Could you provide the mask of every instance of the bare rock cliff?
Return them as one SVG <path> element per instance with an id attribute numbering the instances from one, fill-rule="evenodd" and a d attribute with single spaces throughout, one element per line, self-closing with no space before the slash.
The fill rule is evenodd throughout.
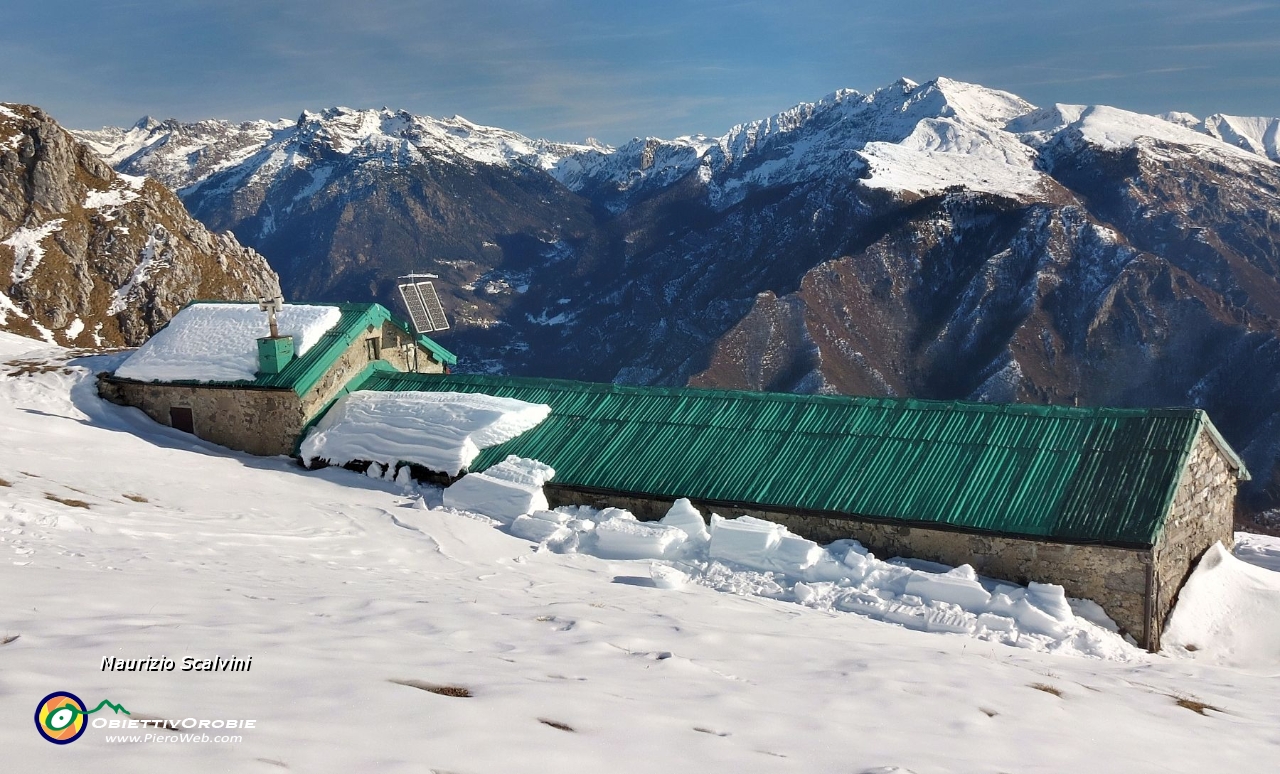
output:
<path id="1" fill-rule="evenodd" d="M 186 303 L 194 299 L 252 299 L 279 291 L 278 277 L 261 255 L 243 246 L 230 234 L 214 234 L 191 217 L 175 194 L 155 181 L 118 174 L 37 107 L 0 103 L 0 328 L 64 345 L 88 346 L 137 345 L 169 320 Z"/>

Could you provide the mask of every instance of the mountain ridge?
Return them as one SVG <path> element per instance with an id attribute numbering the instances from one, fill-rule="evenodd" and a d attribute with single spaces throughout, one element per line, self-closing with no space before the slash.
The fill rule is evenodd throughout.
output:
<path id="1" fill-rule="evenodd" d="M 235 131 L 195 155 L 158 126 L 117 166 L 189 175 L 181 195 L 193 214 L 215 230 L 231 230 L 273 260 L 288 294 L 309 298 L 395 301 L 395 276 L 417 270 L 435 271 L 454 327 L 441 338 L 464 358 L 463 368 L 606 381 L 1094 405 L 1193 405 L 1207 409 L 1257 473 L 1249 498 L 1257 505 L 1280 497 L 1280 390 L 1280 297 L 1280 166 L 1266 155 L 1269 122 L 1231 117 L 1149 116 L 1104 106 L 1035 105 L 1007 92 L 942 78 L 922 84 L 903 79 L 867 94 L 845 89 L 711 137 L 639 138 L 615 148 L 547 143 L 456 119 L 427 119 L 387 110 L 310 113 L 247 146 Z M 244 158 L 204 174 L 200 159 Z"/>

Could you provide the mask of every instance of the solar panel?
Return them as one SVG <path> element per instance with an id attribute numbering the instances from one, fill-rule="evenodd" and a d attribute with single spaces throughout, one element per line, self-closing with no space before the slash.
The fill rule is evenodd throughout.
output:
<path id="1" fill-rule="evenodd" d="M 429 333 L 434 331 L 422 299 L 414 283 L 403 283 L 398 285 L 399 291 L 417 333 Z"/>
<path id="2" fill-rule="evenodd" d="M 438 296 L 431 282 L 407 282 L 398 284 L 398 288 L 417 333 L 423 334 L 445 330 L 450 327 Z"/>
<path id="3" fill-rule="evenodd" d="M 439 298 L 431 282 L 423 282 L 416 283 L 428 318 L 435 331 L 446 330 L 450 327 Z"/>

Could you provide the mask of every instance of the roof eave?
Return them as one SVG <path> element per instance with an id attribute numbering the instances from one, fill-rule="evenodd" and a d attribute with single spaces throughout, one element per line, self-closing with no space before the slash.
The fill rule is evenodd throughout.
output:
<path id="1" fill-rule="evenodd" d="M 1197 410 L 1201 426 L 1207 433 L 1219 451 L 1227 461 L 1230 467 L 1235 470 L 1237 481 L 1252 481 L 1251 475 L 1242 459 L 1236 453 L 1222 436 L 1205 411 Z"/>

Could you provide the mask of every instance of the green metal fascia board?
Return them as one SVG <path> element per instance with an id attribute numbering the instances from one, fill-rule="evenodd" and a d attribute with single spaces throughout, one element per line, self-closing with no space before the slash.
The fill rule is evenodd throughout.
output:
<path id="1" fill-rule="evenodd" d="M 418 343 L 426 348 L 442 362 L 447 365 L 452 366 L 457 364 L 457 357 L 452 353 L 424 334 L 418 334 L 416 339 Z"/>
<path id="2" fill-rule="evenodd" d="M 350 380 L 307 421 L 295 440 L 291 454 L 296 457 L 299 453 L 301 444 L 309 432 L 327 413 L 340 398 L 359 389 L 359 385 L 363 384 L 373 375 L 385 372 L 397 372 L 395 368 L 384 361 L 379 360 L 368 364 L 355 376 Z"/>
<path id="3" fill-rule="evenodd" d="M 390 313 L 379 304 L 340 304 L 342 315 L 339 322 L 302 356 L 289 364 L 278 376 L 299 395 L 303 395 L 311 389 L 354 342 L 365 334 L 369 326 L 380 327 L 382 323 L 390 318 Z M 260 381 L 270 377 L 258 377 Z"/>

